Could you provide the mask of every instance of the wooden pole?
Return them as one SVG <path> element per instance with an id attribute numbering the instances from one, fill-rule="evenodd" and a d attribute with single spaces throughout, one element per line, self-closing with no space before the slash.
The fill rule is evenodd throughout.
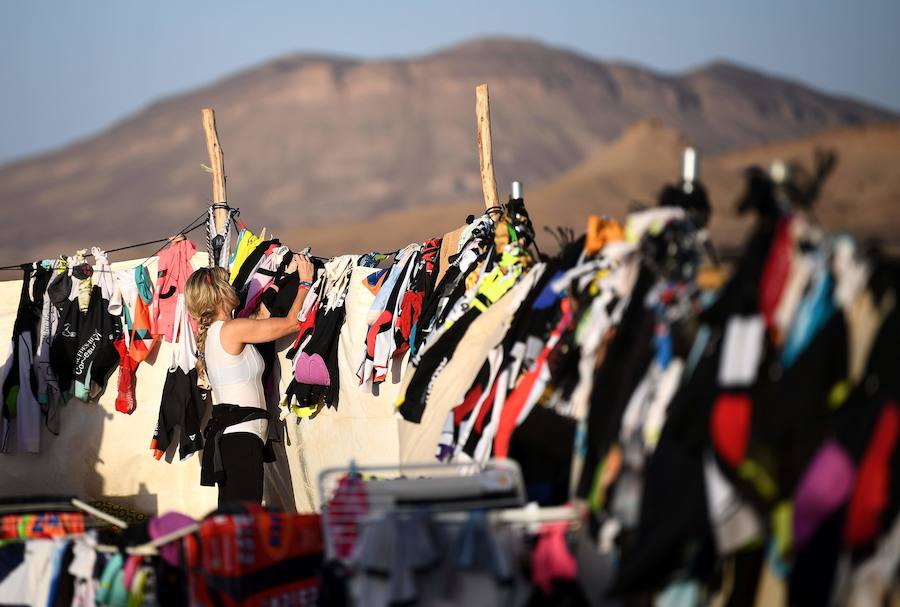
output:
<path id="1" fill-rule="evenodd" d="M 476 111 L 477 125 L 476 138 L 479 157 L 479 162 L 485 208 L 490 209 L 500 205 L 493 164 L 488 84 L 481 84 L 476 87 Z M 509 238 L 505 222 L 501 221 L 502 213 L 495 209 L 490 214 L 495 223 L 495 247 L 500 251 L 509 242 Z"/>
<path id="2" fill-rule="evenodd" d="M 476 135 L 485 208 L 490 208 L 499 205 L 499 201 L 493 165 L 488 84 L 481 84 L 476 87 L 476 105 L 477 131 Z M 496 212 L 495 217 L 500 215 Z"/>
<path id="3" fill-rule="evenodd" d="M 216 127 L 214 110 L 210 108 L 202 108 L 202 120 L 212 173 L 213 203 L 227 203 L 224 166 L 224 156 L 218 138 Z M 215 227 L 217 232 L 221 232 L 228 218 L 227 209 L 215 209 L 214 214 Z"/>

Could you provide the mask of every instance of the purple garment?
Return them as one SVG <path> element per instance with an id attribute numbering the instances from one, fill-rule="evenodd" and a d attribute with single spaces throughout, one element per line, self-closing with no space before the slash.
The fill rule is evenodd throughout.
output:
<path id="1" fill-rule="evenodd" d="M 196 524 L 196 521 L 186 515 L 176 512 L 170 512 L 158 517 L 151 519 L 148 525 L 149 534 L 152 539 L 156 539 L 189 526 Z M 179 566 L 179 552 L 177 544 L 173 543 L 169 543 L 159 548 L 160 555 L 166 562 L 175 567 Z"/>
<path id="2" fill-rule="evenodd" d="M 824 443 L 813 458 L 803 475 L 795 493 L 793 527 L 794 543 L 797 548 L 801 547 L 812 538 L 817 528 L 843 503 L 848 499 L 854 484 L 855 472 L 853 461 L 843 447 L 832 439 Z"/>
<path id="3" fill-rule="evenodd" d="M 331 386 L 330 376 L 326 365 L 322 357 L 317 353 L 310 355 L 302 351 L 299 355 L 295 364 L 295 378 L 298 383 L 313 385 Z"/>

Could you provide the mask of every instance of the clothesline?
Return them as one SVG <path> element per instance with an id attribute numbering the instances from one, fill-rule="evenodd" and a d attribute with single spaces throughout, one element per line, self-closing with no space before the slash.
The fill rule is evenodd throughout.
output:
<path id="1" fill-rule="evenodd" d="M 106 251 L 107 254 L 156 244 L 162 243 L 164 244 L 145 259 L 138 265 L 143 265 L 163 249 L 172 240 L 172 236 L 167 237 L 140 243 L 123 246 Z M 185 235 L 203 226 L 206 222 L 207 210 L 191 221 L 186 226 L 176 233 Z M 35 262 L 26 262 L 19 264 L 12 264 L 4 266 L 0 266 L 0 270 L 10 271 L 15 270 L 20 270 L 25 266 L 31 265 Z"/>
<path id="2" fill-rule="evenodd" d="M 154 244 L 164 243 L 163 245 L 142 261 L 140 265 L 144 265 L 161 251 L 165 246 L 171 242 L 172 236 L 162 238 L 135 244 L 132 244 L 112 249 L 106 251 L 108 254 L 142 247 Z M 176 234 L 186 235 L 205 225 L 207 212 L 204 212 Z M 0 271 L 14 271 L 21 270 L 25 266 L 31 266 L 36 262 L 25 262 L 18 264 L 12 264 L 4 266 L 0 266 Z M 309 255 L 310 258 L 324 262 L 330 261 L 333 257 L 325 257 L 314 255 Z M 97 272 L 111 272 L 108 270 L 93 270 Z M 387 255 L 398 252 L 394 251 Z"/>

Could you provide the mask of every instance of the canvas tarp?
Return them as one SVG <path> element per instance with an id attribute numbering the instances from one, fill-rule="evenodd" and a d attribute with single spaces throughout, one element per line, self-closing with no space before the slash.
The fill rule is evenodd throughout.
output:
<path id="1" fill-rule="evenodd" d="M 162 389 L 171 354 L 171 344 L 161 343 L 154 355 L 139 367 L 137 375 L 137 408 L 131 416 L 115 411 L 117 372 L 111 376 L 105 393 L 96 404 L 72 400 L 61 411 L 61 433 L 56 437 L 43 428 L 39 454 L 0 454 L 0 497 L 71 494 L 88 499 L 107 499 L 151 514 L 176 510 L 199 518 L 216 507 L 216 489 L 199 486 L 199 455 L 180 462 L 176 454 L 170 463 L 153 459 L 149 447 L 157 419 Z M 311 420 L 288 421 L 285 441 L 281 446 L 278 463 L 267 465 L 266 503 L 278 508 L 308 511 L 318 508 L 318 475 L 325 467 L 348 466 L 352 458 L 359 464 L 396 464 L 399 457 L 398 428 L 393 406 L 400 378 L 382 385 L 376 397 L 360 389 L 355 375 L 363 352 L 366 329 L 365 316 L 374 296 L 362 286 L 362 279 L 373 270 L 355 267 L 348 303 L 347 321 L 342 329 L 339 351 L 341 398 L 338 411 L 327 409 Z M 0 357 L 6 358 L 22 284 L 18 281 L 0 282 Z M 284 353 L 291 340 L 287 338 L 279 349 L 282 394 L 293 371 Z M 206 253 L 198 253 L 191 261 L 196 268 L 206 264 Z M 113 269 L 134 267 L 140 260 L 113 263 Z M 148 264 L 151 276 L 155 276 L 155 259 Z"/>

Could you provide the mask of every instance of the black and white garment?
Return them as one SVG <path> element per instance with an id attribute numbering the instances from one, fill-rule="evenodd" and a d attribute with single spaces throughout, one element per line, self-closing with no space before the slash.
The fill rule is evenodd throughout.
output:
<path id="1" fill-rule="evenodd" d="M 316 303 L 315 322 L 312 335 L 306 338 L 287 354 L 294 361 L 294 376 L 286 391 L 287 409 L 302 417 L 311 415 L 324 405 L 337 409 L 339 398 L 340 379 L 338 362 L 339 336 L 346 315 L 345 302 L 353 269 L 358 259 L 355 255 L 336 258 L 325 264 L 325 272 L 311 291 L 311 295 L 321 289 L 321 295 Z"/>
<path id="2" fill-rule="evenodd" d="M 209 262 L 209 267 L 220 267 L 227 268 L 231 254 L 232 240 L 231 227 L 239 210 L 228 208 L 228 217 L 221 231 L 217 231 L 215 227 L 215 209 L 213 204 L 208 208 L 207 227 L 207 246 Z M 224 205 L 227 203 L 219 203 Z"/>
<path id="3" fill-rule="evenodd" d="M 32 372 L 32 366 L 39 315 L 39 311 L 31 296 L 32 279 L 34 272 L 30 266 L 25 268 L 18 310 L 8 356 L 2 371 L 2 415 L 0 419 L 0 452 L 12 451 L 37 453 L 40 446 L 41 407 L 35 395 L 36 382 Z M 49 271 L 39 267 L 35 279 L 35 298 L 43 298 L 41 291 L 46 287 Z"/>
<path id="4" fill-rule="evenodd" d="M 87 312 L 80 311 L 77 297 L 66 299 L 59 308 L 58 331 L 51 345 L 50 364 L 59 381 L 60 391 L 86 402 L 96 400 L 102 393 L 109 377 L 118 366 L 119 355 L 113 342 L 123 334 L 120 320 L 109 313 L 109 301 L 103 297 L 101 286 L 93 286 Z"/>
<path id="5" fill-rule="evenodd" d="M 175 318 L 175 333 L 171 360 L 163 389 L 158 419 L 151 444 L 155 457 L 160 458 L 169 448 L 176 436 L 176 429 L 180 430 L 179 443 L 179 456 L 182 460 L 203 449 L 204 444 L 200 426 L 209 400 L 209 392 L 198 387 L 196 365 L 196 342 L 187 311 L 183 294 L 178 294 Z"/>

